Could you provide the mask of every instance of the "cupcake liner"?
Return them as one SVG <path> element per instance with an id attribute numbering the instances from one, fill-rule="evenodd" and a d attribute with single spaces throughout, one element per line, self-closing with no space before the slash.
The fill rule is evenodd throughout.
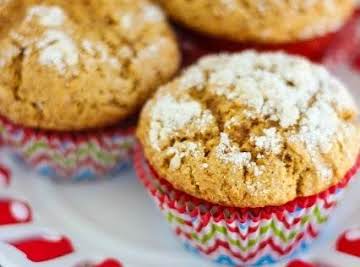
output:
<path id="1" fill-rule="evenodd" d="M 64 133 L 36 130 L 19 126 L 0 116 L 0 132 L 3 143 L 13 151 L 17 159 L 39 172 L 42 175 L 48 176 L 59 182 L 66 181 L 79 181 L 99 179 L 110 175 L 130 165 L 134 142 L 133 127 L 123 126 L 95 131 L 72 133 Z"/>
<path id="2" fill-rule="evenodd" d="M 340 183 L 318 194 L 308 197 L 300 197 L 282 206 L 272 206 L 261 208 L 234 208 L 217 205 L 198 199 L 175 189 L 166 181 L 157 175 L 155 171 L 148 163 L 144 157 L 141 147 L 137 145 L 135 149 L 134 163 L 137 174 L 151 196 L 165 216 L 174 232 L 190 251 L 203 256 L 215 262 L 235 266 L 257 266 L 274 263 L 289 257 L 308 247 L 318 235 L 333 209 L 341 197 L 345 188 L 360 166 L 360 157 L 356 164 L 346 175 Z"/>

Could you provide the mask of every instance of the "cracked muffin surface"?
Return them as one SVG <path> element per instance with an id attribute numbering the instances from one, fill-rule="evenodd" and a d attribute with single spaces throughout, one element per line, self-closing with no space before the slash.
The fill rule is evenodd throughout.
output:
<path id="1" fill-rule="evenodd" d="M 77 1 L 55 0 L 0 0 L 0 114 L 14 122 L 29 127 L 53 130 L 81 130 L 109 126 L 126 119 L 135 113 L 157 86 L 166 81 L 175 73 L 179 65 L 179 53 L 175 38 L 160 8 L 146 0 L 81 0 Z"/>
<path id="2" fill-rule="evenodd" d="M 344 86 L 321 66 L 313 64 L 303 58 L 291 56 L 280 53 L 261 53 L 248 51 L 238 54 L 224 54 L 205 57 L 182 73 L 178 78 L 163 86 L 159 90 L 146 104 L 141 114 L 137 133 L 146 158 L 160 176 L 172 184 L 175 188 L 198 198 L 217 204 L 236 207 L 260 207 L 284 204 L 298 197 L 316 194 L 339 182 L 355 163 L 359 152 L 360 144 L 360 127 L 356 120 L 357 109 L 350 94 Z"/>
<path id="3" fill-rule="evenodd" d="M 155 0 L 160 3 L 172 18 L 179 23 L 184 25 L 196 31 L 235 41 L 262 43 L 280 43 L 295 42 L 299 40 L 311 39 L 338 30 L 352 13 L 354 9 L 354 0 L 314 0 L 310 1 L 292 0 L 284 0 L 280 1 L 276 0 Z"/>

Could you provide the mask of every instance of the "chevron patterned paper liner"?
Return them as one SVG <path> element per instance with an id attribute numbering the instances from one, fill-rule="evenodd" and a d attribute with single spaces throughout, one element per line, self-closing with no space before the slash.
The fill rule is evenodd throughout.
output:
<path id="1" fill-rule="evenodd" d="M 360 157 L 355 165 L 338 185 L 334 186 L 323 192 L 309 197 L 301 197 L 279 207 L 269 207 L 254 209 L 224 207 L 212 204 L 193 197 L 175 189 L 167 182 L 159 177 L 147 162 L 138 144 L 135 149 L 134 163 L 137 174 L 144 185 L 161 210 L 174 231 L 189 251 L 202 255 L 215 262 L 235 266 L 258 266 L 280 261 L 308 247 L 317 236 L 323 225 L 341 197 L 343 190 L 360 167 Z"/>
<path id="2" fill-rule="evenodd" d="M 15 153 L 16 157 L 29 166 L 33 168 L 43 175 L 49 176 L 58 181 L 78 181 L 99 179 L 130 165 L 134 142 L 133 127 L 119 127 L 89 132 L 74 133 L 56 133 L 38 130 L 34 130 L 16 125 L 4 118 L 0 118 L 0 129 L 1 137 L 5 145 L 9 146 Z"/>

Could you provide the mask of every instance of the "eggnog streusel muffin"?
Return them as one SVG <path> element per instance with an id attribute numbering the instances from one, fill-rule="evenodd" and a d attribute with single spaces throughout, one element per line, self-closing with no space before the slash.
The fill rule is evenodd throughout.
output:
<path id="1" fill-rule="evenodd" d="M 156 172 L 176 189 L 202 200 L 226 206 L 250 208 L 281 205 L 300 197 L 315 195 L 340 182 L 356 161 L 360 146 L 360 127 L 356 121 L 357 109 L 347 89 L 321 66 L 313 64 L 302 58 L 290 56 L 280 53 L 258 53 L 251 51 L 239 54 L 225 54 L 206 57 L 185 71 L 176 79 L 162 87 L 146 105 L 142 112 L 137 134 L 143 148 L 145 157 Z"/>
<path id="2" fill-rule="evenodd" d="M 179 56 L 176 41 L 163 13 L 157 6 L 145 0 L 95 0 L 87 1 L 45 0 L 7 0 L 0 2 L 0 71 L 0 114 L 21 125 L 53 130 L 81 130 L 112 125 L 133 115 L 155 88 L 172 76 L 179 66 Z"/>
<path id="3" fill-rule="evenodd" d="M 348 19 L 354 9 L 354 5 L 353 0 L 333 0 L 295 1 L 259 0 L 156 0 L 161 4 L 174 20 L 194 30 L 215 36 L 227 39 L 244 42 L 267 43 L 276 43 L 295 42 L 300 40 L 309 39 L 335 31 Z"/>
<path id="4" fill-rule="evenodd" d="M 129 161 L 134 141 L 131 121 L 141 106 L 159 85 L 165 82 L 177 71 L 180 56 L 174 35 L 167 22 L 165 16 L 160 8 L 146 0 L 2 0 L 0 5 L 0 132 L 5 143 L 11 145 L 16 154 L 28 164 L 41 173 L 62 180 L 86 180 L 102 177 L 114 170 L 122 169 Z"/>

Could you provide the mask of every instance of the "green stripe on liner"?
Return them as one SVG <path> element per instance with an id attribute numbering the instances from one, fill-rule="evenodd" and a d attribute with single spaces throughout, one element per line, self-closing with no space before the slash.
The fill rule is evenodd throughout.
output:
<path id="1" fill-rule="evenodd" d="M 175 221 L 179 224 L 183 224 L 181 225 L 185 224 L 185 222 L 182 218 L 174 216 L 172 213 L 168 213 L 166 216 L 167 221 L 170 223 L 174 222 Z"/>
<path id="2" fill-rule="evenodd" d="M 319 207 L 317 206 L 316 206 L 313 211 L 312 213 L 314 217 L 315 217 L 318 224 L 322 224 L 326 222 L 328 220 L 328 216 L 324 216 L 322 215 Z M 306 215 L 301 218 L 301 224 L 302 226 L 309 222 L 311 218 L 311 216 L 310 215 Z"/>
<path id="3" fill-rule="evenodd" d="M 285 234 L 285 232 L 278 228 L 274 220 L 270 220 L 272 221 L 267 225 L 261 226 L 259 230 L 260 235 L 261 236 L 255 239 L 250 239 L 245 246 L 241 244 L 240 240 L 232 239 L 227 229 L 223 226 L 219 226 L 215 224 L 211 224 L 211 228 L 210 231 L 202 236 L 200 236 L 195 232 L 190 233 L 191 237 L 195 240 L 199 242 L 204 245 L 205 244 L 214 238 L 216 234 L 221 234 L 227 237 L 228 242 L 237 247 L 244 252 L 246 252 L 252 248 L 260 241 L 260 237 L 268 233 L 270 231 L 277 237 L 287 244 L 294 240 L 294 239 L 299 233 L 299 231 L 292 231 L 288 234 Z M 327 217 L 321 215 L 320 208 L 316 207 L 313 212 L 312 216 L 304 216 L 305 220 L 301 219 L 301 226 L 304 226 L 305 223 L 310 221 L 311 217 L 315 218 L 318 224 L 322 224 L 327 221 Z M 168 223 L 177 223 L 182 225 L 186 223 L 183 219 L 176 216 L 169 211 L 166 216 Z"/>
<path id="4" fill-rule="evenodd" d="M 47 149 L 49 148 L 47 144 L 45 142 L 41 141 L 37 142 L 34 143 L 34 144 L 27 148 L 26 147 L 25 154 L 26 156 L 30 156 L 39 150 L 43 149 Z"/>
<path id="5" fill-rule="evenodd" d="M 46 142 L 40 141 L 31 145 L 30 147 L 26 148 L 24 152 L 25 156 L 30 157 L 37 152 L 43 150 L 47 150 L 43 153 L 51 154 L 49 156 L 53 161 L 61 166 L 67 167 L 76 165 L 79 159 L 88 156 L 94 159 L 99 162 L 106 164 L 114 164 L 118 160 L 118 156 L 112 154 L 100 149 L 97 145 L 91 144 L 83 145 L 77 149 L 65 158 L 62 154 L 55 151 L 48 146 Z M 121 150 L 125 148 L 130 148 L 133 142 L 125 140 L 123 143 L 118 145 L 118 149 Z"/>

